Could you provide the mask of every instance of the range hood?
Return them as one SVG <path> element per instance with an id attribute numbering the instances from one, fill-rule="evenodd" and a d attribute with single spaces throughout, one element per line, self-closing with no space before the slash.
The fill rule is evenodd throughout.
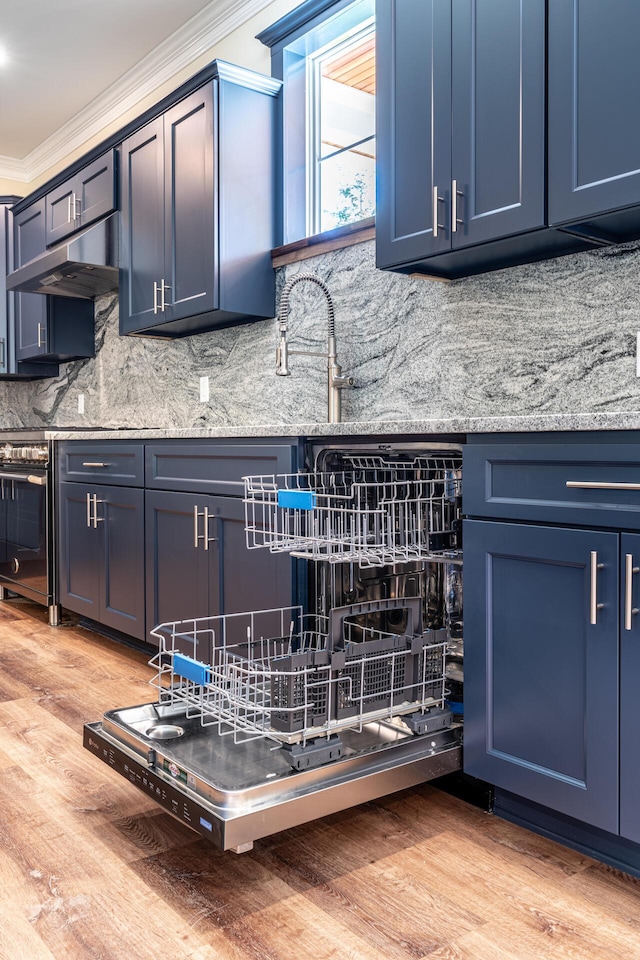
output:
<path id="1" fill-rule="evenodd" d="M 89 299 L 109 293 L 118 289 L 118 215 L 114 213 L 67 240 L 53 247 L 13 272 L 7 277 L 6 288 L 11 291 L 46 294 Z"/>

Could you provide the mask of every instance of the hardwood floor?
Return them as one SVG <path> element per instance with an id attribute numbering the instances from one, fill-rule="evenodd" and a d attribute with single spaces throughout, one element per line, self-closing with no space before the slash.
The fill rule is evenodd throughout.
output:
<path id="1" fill-rule="evenodd" d="M 48 628 L 42 609 L 23 600 L 0 603 L 0 959 L 5 960 L 294 960 L 515 960 L 640 958 L 640 881 L 473 808 L 427 785 L 259 841 L 248 855 L 221 854 L 171 817 L 83 749 L 81 734 L 84 721 L 99 718 L 105 709 L 150 700 L 146 657 L 81 628 Z"/>

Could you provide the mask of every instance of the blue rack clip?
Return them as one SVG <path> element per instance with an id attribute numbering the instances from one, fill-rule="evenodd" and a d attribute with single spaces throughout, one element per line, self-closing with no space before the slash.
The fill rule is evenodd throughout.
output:
<path id="1" fill-rule="evenodd" d="M 313 491 L 297 490 L 277 490 L 277 506 L 282 507 L 308 511 L 313 510 L 316 506 L 316 495 Z"/>
<path id="2" fill-rule="evenodd" d="M 179 653 L 175 653 L 173 657 L 173 669 L 174 673 L 194 683 L 202 686 L 211 682 L 211 675 L 210 668 L 205 664 Z"/>

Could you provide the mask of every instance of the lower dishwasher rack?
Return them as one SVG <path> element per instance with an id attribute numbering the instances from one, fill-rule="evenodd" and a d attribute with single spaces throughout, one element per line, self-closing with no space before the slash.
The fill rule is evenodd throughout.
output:
<path id="1" fill-rule="evenodd" d="M 172 814 L 222 850 L 249 851 L 255 840 L 461 769 L 461 725 L 457 725 L 432 733 L 414 735 L 400 722 L 372 722 L 358 732 L 348 730 L 343 734 L 344 750 L 342 758 L 314 769 L 294 770 L 270 740 L 263 738 L 238 743 L 191 718 L 174 704 L 152 703 L 106 712 L 101 722 L 85 724 L 83 746 Z"/>

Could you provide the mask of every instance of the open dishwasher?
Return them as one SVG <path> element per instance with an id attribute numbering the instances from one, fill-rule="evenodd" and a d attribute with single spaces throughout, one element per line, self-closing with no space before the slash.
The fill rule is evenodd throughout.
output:
<path id="1" fill-rule="evenodd" d="M 461 450 L 448 444 L 355 444 L 310 448 L 306 473 L 245 478 L 246 548 L 288 553 L 309 564 L 309 594 L 306 605 L 180 621 L 157 625 L 153 703 L 108 711 L 99 722 L 85 725 L 84 746 L 216 846 L 242 853 L 258 838 L 461 769 L 462 641 Z"/>

